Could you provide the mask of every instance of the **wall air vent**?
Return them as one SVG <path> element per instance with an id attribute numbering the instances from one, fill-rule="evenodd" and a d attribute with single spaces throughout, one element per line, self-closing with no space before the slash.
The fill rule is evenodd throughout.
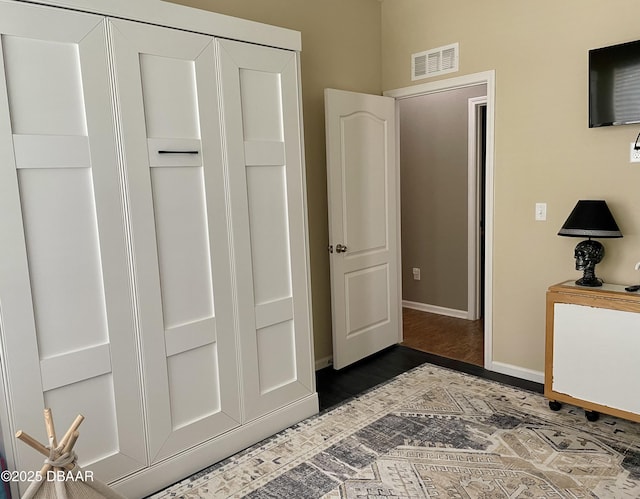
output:
<path id="1" fill-rule="evenodd" d="M 412 80 L 416 80 L 435 76 L 447 73 L 458 71 L 459 51 L 459 44 L 455 43 L 449 45 L 422 52 L 412 54 L 411 59 Z"/>

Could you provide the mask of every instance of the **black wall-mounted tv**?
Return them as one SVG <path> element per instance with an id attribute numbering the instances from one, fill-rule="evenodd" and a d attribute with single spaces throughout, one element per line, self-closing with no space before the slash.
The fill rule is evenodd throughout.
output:
<path id="1" fill-rule="evenodd" d="M 614 125 L 635 124 L 640 123 L 640 40 L 607 47 L 589 50 L 589 128 Z"/>

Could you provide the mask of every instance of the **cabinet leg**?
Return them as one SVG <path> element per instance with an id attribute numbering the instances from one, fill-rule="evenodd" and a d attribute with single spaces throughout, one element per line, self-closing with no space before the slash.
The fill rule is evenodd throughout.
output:
<path id="1" fill-rule="evenodd" d="M 591 422 L 597 421 L 599 417 L 599 413 L 596 411 L 591 411 L 585 410 L 585 415 L 587 420 Z"/>
<path id="2" fill-rule="evenodd" d="M 549 408 L 553 411 L 558 411 L 561 409 L 562 405 L 561 403 L 556 401 L 550 400 L 549 403 Z"/>

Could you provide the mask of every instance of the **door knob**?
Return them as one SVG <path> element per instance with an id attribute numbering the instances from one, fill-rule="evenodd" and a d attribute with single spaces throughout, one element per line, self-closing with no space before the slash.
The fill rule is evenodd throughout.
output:
<path id="1" fill-rule="evenodd" d="M 335 248 L 337 254 L 338 253 L 343 253 L 347 251 L 347 246 L 341 244 L 337 244 Z"/>

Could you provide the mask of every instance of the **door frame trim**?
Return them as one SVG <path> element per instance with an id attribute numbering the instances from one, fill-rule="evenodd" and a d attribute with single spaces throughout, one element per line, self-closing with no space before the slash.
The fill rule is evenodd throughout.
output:
<path id="1" fill-rule="evenodd" d="M 483 208 L 479 194 L 482 187 L 479 173 L 481 164 L 480 149 L 479 109 L 487 106 L 487 97 L 468 98 L 468 302 L 466 318 L 470 320 L 476 320 L 480 318 L 480 297 L 482 292 L 479 271 L 482 265 L 481 258 L 480 212 Z"/>
<path id="2" fill-rule="evenodd" d="M 486 162 L 485 211 L 485 275 L 484 334 L 484 368 L 493 372 L 493 278 L 493 263 L 494 255 L 493 250 L 494 228 L 494 156 L 495 134 L 495 69 L 487 71 L 420 84 L 402 88 L 384 91 L 383 96 L 393 97 L 397 101 L 401 99 L 483 84 L 487 85 Z"/>

